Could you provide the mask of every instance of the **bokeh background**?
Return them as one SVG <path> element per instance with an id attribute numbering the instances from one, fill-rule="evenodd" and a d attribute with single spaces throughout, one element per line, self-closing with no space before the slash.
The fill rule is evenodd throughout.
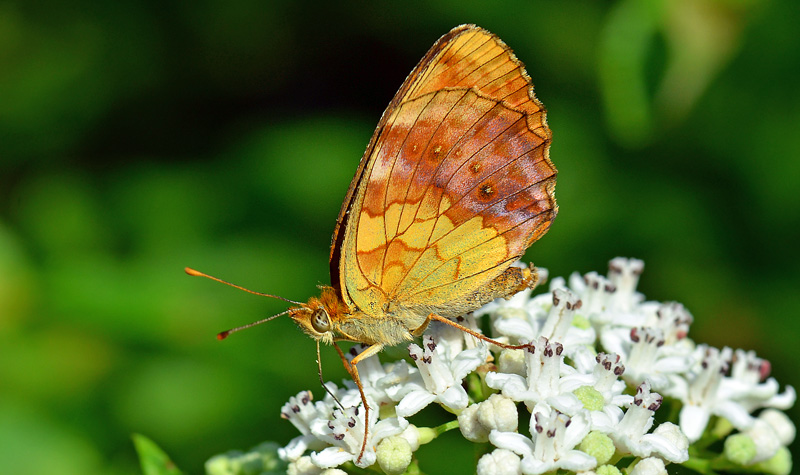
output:
<path id="1" fill-rule="evenodd" d="M 526 64 L 548 113 L 554 137 L 551 155 L 559 170 L 559 215 L 550 231 L 526 256 L 555 275 L 606 269 L 607 260 L 621 254 L 646 260 L 640 288 L 651 299 L 681 301 L 696 317 L 690 334 L 699 342 L 752 349 L 773 363 L 773 373 L 782 384 L 798 384 L 800 300 L 800 88 L 800 3 L 789 0 L 694 0 L 538 2 L 531 1 L 349 2 L 284 1 L 110 2 L 0 2 L 0 466 L 5 473 L 130 474 L 139 470 L 129 435 L 137 431 L 154 439 L 188 472 L 198 473 L 210 455 L 272 439 L 286 444 L 297 433 L 279 417 L 280 405 L 302 388 L 320 395 L 313 345 L 285 318 L 217 343 L 215 333 L 284 310 L 285 304 L 184 275 L 187 265 L 258 290 L 304 301 L 326 282 L 329 238 L 344 194 L 379 116 L 409 71 L 439 36 L 460 23 L 474 22 L 500 35 Z M 472 471 L 474 454 L 451 446 L 460 436 L 451 433 L 420 450 L 427 473 Z M 332 348 L 322 358 L 328 380 L 345 376 Z"/>

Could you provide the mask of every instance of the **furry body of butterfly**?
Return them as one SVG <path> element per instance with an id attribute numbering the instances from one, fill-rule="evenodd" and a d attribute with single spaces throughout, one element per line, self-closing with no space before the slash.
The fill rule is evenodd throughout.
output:
<path id="1" fill-rule="evenodd" d="M 525 288 L 534 288 L 538 280 L 536 272 L 526 268 L 510 267 L 486 286 L 460 299 L 453 300 L 448 307 L 426 307 L 406 308 L 400 303 L 389 304 L 380 315 L 370 315 L 358 309 L 350 309 L 341 301 L 334 288 L 323 286 L 320 298 L 312 297 L 305 306 L 290 308 L 289 315 L 305 333 L 315 339 L 331 345 L 335 341 L 346 341 L 363 343 L 370 345 L 392 346 L 412 340 L 425 330 L 432 314 L 447 318 L 456 318 L 476 309 L 497 298 L 509 298 Z M 315 314 L 323 319 L 321 312 L 328 318 L 330 331 L 320 332 L 326 325 L 314 325 Z"/>

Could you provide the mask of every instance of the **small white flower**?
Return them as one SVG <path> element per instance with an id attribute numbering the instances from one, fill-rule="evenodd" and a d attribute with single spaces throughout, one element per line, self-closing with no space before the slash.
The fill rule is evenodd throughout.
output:
<path id="1" fill-rule="evenodd" d="M 427 334 L 433 337 L 442 352 L 447 359 L 452 360 L 465 349 L 472 349 L 485 344 L 475 337 L 455 327 L 439 322 L 434 321 L 430 324 Z M 482 333 L 473 314 L 466 314 L 468 315 L 454 318 L 455 322 L 471 330 Z"/>
<path id="2" fill-rule="evenodd" d="M 686 310 L 682 304 L 675 302 L 659 304 L 654 313 L 645 320 L 644 326 L 650 326 L 658 328 L 663 332 L 665 344 L 667 348 L 673 349 L 677 347 L 683 347 L 684 351 L 693 350 L 693 345 L 687 338 L 690 326 L 693 321 L 692 315 Z"/>
<path id="3" fill-rule="evenodd" d="M 596 466 L 596 458 L 573 448 L 588 434 L 589 426 L 583 414 L 579 414 L 571 418 L 542 403 L 533 414 L 531 421 L 532 440 L 517 432 L 502 432 L 495 430 L 490 433 L 490 441 L 499 448 L 509 450 L 521 456 L 521 473 L 528 475 L 536 475 L 560 469 L 574 471 L 589 470 Z"/>
<path id="4" fill-rule="evenodd" d="M 612 314 L 607 312 L 613 308 L 613 298 L 616 288 L 606 277 L 600 275 L 596 272 L 592 271 L 582 277 L 583 282 L 581 286 L 574 276 L 570 278 L 570 286 L 581 299 L 583 303 L 584 313 L 593 321 L 603 324 L 607 323 L 611 321 Z"/>
<path id="5" fill-rule="evenodd" d="M 566 408 L 575 403 L 575 399 L 560 387 L 563 361 L 563 346 L 559 343 L 550 343 L 545 337 L 540 337 L 536 345 L 532 345 L 524 350 L 526 363 L 526 378 L 516 374 L 508 374 L 491 372 L 486 375 L 486 383 L 489 387 L 500 390 L 506 396 L 515 401 L 525 402 L 531 412 L 538 403 L 545 402 L 561 410 L 575 412 Z"/>
<path id="6" fill-rule="evenodd" d="M 653 415 L 660 406 L 663 400 L 660 394 L 650 392 L 650 384 L 646 381 L 639 386 L 633 401 L 620 422 L 616 431 L 609 434 L 621 452 L 630 453 L 639 457 L 647 457 L 651 455 L 657 455 L 671 462 L 680 463 L 688 460 L 688 445 L 673 428 L 668 426 L 661 430 L 651 434 L 647 434 L 654 422 Z"/>
<path id="7" fill-rule="evenodd" d="M 331 418 L 327 420 L 317 419 L 311 427 L 312 433 L 332 446 L 317 452 L 312 452 L 311 457 L 314 464 L 321 468 L 333 468 L 347 462 L 353 462 L 357 466 L 363 468 L 376 463 L 376 447 L 382 439 L 401 433 L 408 426 L 408 422 L 402 418 L 393 417 L 376 422 L 377 416 L 375 411 L 370 411 L 370 418 L 367 444 L 363 454 L 360 458 L 365 426 L 363 407 L 348 407 L 343 411 L 337 407 L 332 410 Z"/>
<path id="8" fill-rule="evenodd" d="M 691 442 L 698 440 L 705 429 L 711 415 L 717 415 L 728 420 L 738 429 L 745 430 L 752 426 L 753 419 L 746 408 L 730 398 L 731 394 L 721 386 L 725 375 L 728 371 L 732 353 L 731 349 L 726 347 L 721 350 L 704 345 L 698 345 L 695 352 L 696 364 L 688 376 L 688 387 L 676 386 L 673 394 L 684 403 L 679 416 L 680 427 Z"/>
<path id="9" fill-rule="evenodd" d="M 313 396 L 310 391 L 301 391 L 297 396 L 291 397 L 281 410 L 281 417 L 288 420 L 297 428 L 301 435 L 292 439 L 286 447 L 279 449 L 279 455 L 283 460 L 296 461 L 309 449 L 315 450 L 324 448 L 327 444 L 311 433 L 311 427 L 316 420 L 327 417 L 333 408 L 333 400 L 329 397 L 322 401 L 312 402 Z M 335 385 L 329 384 L 328 388 L 337 393 Z"/>
<path id="10" fill-rule="evenodd" d="M 625 327 L 617 327 L 601 332 L 601 340 L 603 347 L 609 351 L 619 354 L 626 368 L 624 377 L 629 383 L 637 385 L 647 379 L 658 390 L 667 390 L 683 383 L 683 379 L 680 375 L 690 368 L 692 360 L 689 356 L 684 354 L 672 355 L 664 349 L 665 340 L 661 329 L 652 327 L 634 327 L 629 329 Z"/>
<path id="11" fill-rule="evenodd" d="M 568 290 L 556 289 L 551 292 L 553 304 L 544 321 L 540 335 L 550 340 L 562 342 L 567 351 L 567 355 L 571 356 L 574 349 L 587 345 L 593 345 L 596 339 L 596 333 L 593 327 L 581 328 L 572 325 L 577 311 L 582 307 L 583 303 L 577 296 Z"/>
<path id="12" fill-rule="evenodd" d="M 596 339 L 596 334 L 593 328 L 578 328 L 572 324 L 576 312 L 582 305 L 580 299 L 566 288 L 556 288 L 549 294 L 544 294 L 524 302 L 518 301 L 513 299 L 506 304 L 500 303 L 498 309 L 493 313 L 494 319 L 493 324 L 494 332 L 515 343 L 519 343 L 533 341 L 542 336 L 551 340 L 562 342 L 565 348 L 576 348 L 582 345 L 592 345 Z"/>
<path id="13" fill-rule="evenodd" d="M 482 456 L 478 462 L 477 467 L 477 475 L 519 475 L 521 472 L 521 458 L 511 451 L 504 449 L 497 449 Z"/>
<path id="14" fill-rule="evenodd" d="M 796 396 L 793 386 L 788 386 L 785 392 L 778 394 L 779 384 L 774 378 L 768 377 L 772 367 L 768 361 L 757 357 L 754 351 L 748 351 L 736 349 L 733 357 L 730 377 L 723 378 L 720 390 L 732 400 L 736 401 L 750 413 L 761 408 L 768 408 L 787 409 L 794 404 Z"/>
<path id="15" fill-rule="evenodd" d="M 609 262 L 608 280 L 615 288 L 615 290 L 610 307 L 615 311 L 624 312 L 630 312 L 643 300 L 643 296 L 636 292 L 639 278 L 643 271 L 644 267 L 644 262 L 638 259 L 618 257 L 613 259 Z"/>
<path id="16" fill-rule="evenodd" d="M 433 402 L 437 402 L 454 411 L 459 411 L 465 408 L 469 402 L 467 393 L 462 386 L 462 380 L 471 372 L 486 361 L 488 350 L 485 345 L 463 351 L 451 360 L 444 355 L 445 351 L 438 346 L 431 335 L 425 335 L 423 339 L 423 347 L 413 344 L 409 345 L 409 353 L 419 370 L 418 376 L 407 383 L 408 391 L 397 405 L 396 410 L 398 415 L 405 417 L 415 414 Z"/>
<path id="17" fill-rule="evenodd" d="M 608 355 L 601 353 L 591 358 L 589 349 L 583 348 L 574 355 L 573 360 L 578 372 L 562 377 L 561 390 L 571 392 L 580 403 L 577 407 L 581 407 L 589 411 L 591 423 L 591 429 L 607 433 L 613 430 L 622 418 L 623 414 L 621 407 L 629 405 L 634 397 L 622 393 L 626 388 L 625 382 L 618 378 L 625 372 L 625 366 L 621 364 L 619 356 L 614 354 Z"/>

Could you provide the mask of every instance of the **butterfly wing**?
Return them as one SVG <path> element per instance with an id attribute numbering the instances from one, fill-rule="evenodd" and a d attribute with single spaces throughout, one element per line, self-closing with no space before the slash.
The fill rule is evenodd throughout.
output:
<path id="1" fill-rule="evenodd" d="M 542 104 L 535 98 L 527 73 L 508 47 L 496 36 L 473 25 L 462 25 L 439 39 L 408 77 L 382 117 L 352 183 L 334 231 L 331 255 L 332 281 L 347 305 L 377 316 L 394 307 L 443 307 L 458 297 L 472 293 L 499 275 L 547 230 L 557 211 L 554 195 L 556 169 L 547 155 L 551 137 Z"/>

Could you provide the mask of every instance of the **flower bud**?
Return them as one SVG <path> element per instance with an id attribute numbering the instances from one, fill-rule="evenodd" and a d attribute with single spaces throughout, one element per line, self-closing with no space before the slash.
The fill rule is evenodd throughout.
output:
<path id="1" fill-rule="evenodd" d="M 497 449 L 492 452 L 483 455 L 478 462 L 476 471 L 478 475 L 518 475 L 521 470 L 521 458 L 509 450 L 503 449 Z"/>
<path id="2" fill-rule="evenodd" d="M 376 452 L 377 457 L 377 461 L 383 471 L 388 475 L 399 475 L 406 471 L 412 460 L 412 450 L 408 441 L 401 436 L 393 436 L 384 439 L 378 444 Z"/>
<path id="3" fill-rule="evenodd" d="M 604 396 L 592 386 L 583 386 L 578 388 L 573 392 L 583 405 L 583 407 L 590 411 L 599 411 L 603 409 L 605 405 Z"/>
<path id="4" fill-rule="evenodd" d="M 755 444 L 751 438 L 744 434 L 738 433 L 730 436 L 725 439 L 723 452 L 726 458 L 732 462 L 743 466 L 748 464 L 756 455 L 756 449 Z"/>
<path id="5" fill-rule="evenodd" d="M 590 455 L 596 459 L 599 466 L 607 463 L 615 453 L 615 447 L 612 440 L 607 435 L 597 431 L 592 431 L 579 443 L 579 450 Z"/>
<path id="6" fill-rule="evenodd" d="M 630 473 L 630 475 L 668 475 L 664 462 L 660 458 L 654 457 L 649 457 L 642 460 L 638 463 L 636 465 Z"/>
<path id="7" fill-rule="evenodd" d="M 771 459 L 755 464 L 752 468 L 757 471 L 772 475 L 789 475 L 792 471 L 792 457 L 788 447 L 781 447 Z"/>
<path id="8" fill-rule="evenodd" d="M 488 442 L 488 436 L 491 430 L 497 430 L 505 432 L 511 432 L 516 431 L 518 423 L 518 415 L 515 403 L 510 399 L 500 394 L 494 394 L 485 401 L 469 406 L 458 416 L 459 426 L 463 436 L 468 440 L 474 442 Z"/>
<path id="9" fill-rule="evenodd" d="M 524 377 L 526 373 L 525 359 L 523 350 L 503 349 L 497 359 L 498 372 L 512 374 L 516 374 Z"/>
<path id="10" fill-rule="evenodd" d="M 598 467 L 595 471 L 596 475 L 622 475 L 622 473 L 616 466 L 612 465 L 603 465 Z"/>
<path id="11" fill-rule="evenodd" d="M 796 433 L 796 429 L 793 423 L 784 412 L 774 409 L 766 409 L 760 414 L 758 418 L 763 420 L 769 424 L 775 431 L 778 438 L 782 445 L 787 446 L 791 444 L 794 441 Z"/>

